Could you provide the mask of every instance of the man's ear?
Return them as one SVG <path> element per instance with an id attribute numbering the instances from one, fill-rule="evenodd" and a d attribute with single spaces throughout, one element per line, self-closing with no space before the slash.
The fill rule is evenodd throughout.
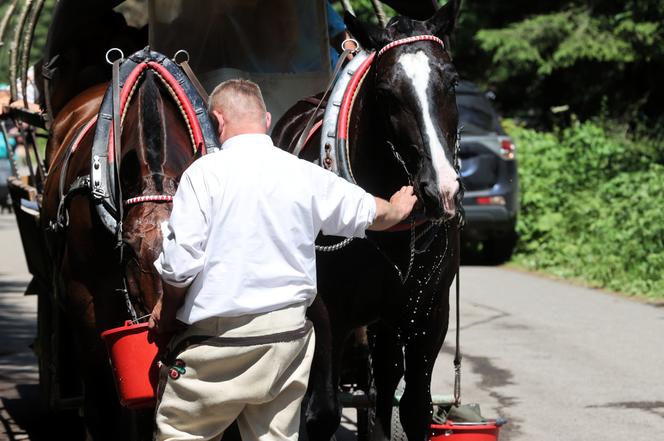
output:
<path id="1" fill-rule="evenodd" d="M 456 26 L 458 16 L 461 4 L 461 0 L 448 0 L 448 2 L 442 7 L 428 20 L 426 22 L 431 33 L 439 38 L 444 39 L 452 34 Z"/>
<path id="2" fill-rule="evenodd" d="M 377 50 L 386 44 L 387 40 L 384 30 L 376 25 L 363 23 L 357 19 L 354 15 L 345 10 L 344 21 L 348 29 L 352 35 L 360 44 L 365 50 Z"/>
<path id="3" fill-rule="evenodd" d="M 265 116 L 266 126 L 266 132 L 268 132 L 270 128 L 272 120 L 272 116 L 270 112 L 266 112 Z"/>
<path id="4" fill-rule="evenodd" d="M 217 136 L 220 138 L 223 132 L 225 124 L 225 121 L 222 113 L 217 110 L 212 110 L 212 114 L 211 117 L 216 128 L 217 132 Z"/>

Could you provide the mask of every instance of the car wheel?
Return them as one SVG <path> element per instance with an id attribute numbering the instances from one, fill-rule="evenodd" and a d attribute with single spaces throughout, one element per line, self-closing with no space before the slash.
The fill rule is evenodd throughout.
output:
<path id="1" fill-rule="evenodd" d="M 488 263 L 497 265 L 509 261 L 511 258 L 516 244 L 517 238 L 516 232 L 512 231 L 507 234 L 495 237 L 492 237 L 484 241 L 483 246 L 483 254 Z"/>

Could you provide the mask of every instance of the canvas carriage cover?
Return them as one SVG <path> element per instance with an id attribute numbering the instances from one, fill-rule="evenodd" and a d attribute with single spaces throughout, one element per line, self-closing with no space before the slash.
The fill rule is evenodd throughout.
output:
<path id="1" fill-rule="evenodd" d="M 245 78 L 255 81 L 261 86 L 267 106 L 275 121 L 300 98 L 311 95 L 323 90 L 327 84 L 331 71 L 326 20 L 325 0 L 149 0 L 150 44 L 153 49 L 171 56 L 181 49 L 187 50 L 190 55 L 190 64 L 209 94 L 219 82 L 232 78 Z"/>

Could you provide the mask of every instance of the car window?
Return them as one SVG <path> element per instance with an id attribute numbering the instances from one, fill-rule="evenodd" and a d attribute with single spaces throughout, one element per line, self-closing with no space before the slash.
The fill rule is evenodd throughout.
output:
<path id="1" fill-rule="evenodd" d="M 482 94 L 457 94 L 457 103 L 459 114 L 459 124 L 463 129 L 463 133 L 469 135 L 480 135 L 496 133 L 501 134 L 502 131 L 499 125 L 497 116 L 490 103 Z"/>

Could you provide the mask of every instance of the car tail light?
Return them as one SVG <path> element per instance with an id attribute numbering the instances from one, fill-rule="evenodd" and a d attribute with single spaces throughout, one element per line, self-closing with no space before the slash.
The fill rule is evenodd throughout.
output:
<path id="1" fill-rule="evenodd" d="M 499 205 L 503 206 L 507 203 L 506 202 L 505 198 L 502 196 L 493 196 L 489 197 L 477 197 L 475 202 L 479 205 Z"/>
<path id="2" fill-rule="evenodd" d="M 505 159 L 511 160 L 515 158 L 515 154 L 516 146 L 510 138 L 504 138 L 501 142 L 501 156 Z"/>

